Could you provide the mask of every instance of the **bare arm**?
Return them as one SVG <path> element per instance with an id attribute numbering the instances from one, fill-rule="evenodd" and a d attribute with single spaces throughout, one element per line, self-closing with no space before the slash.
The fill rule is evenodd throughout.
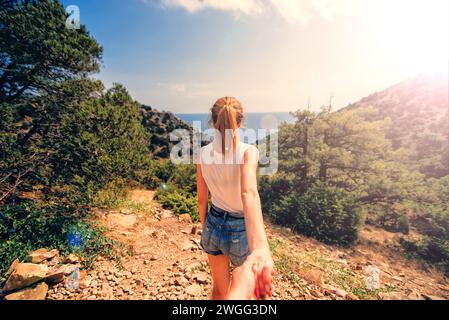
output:
<path id="1" fill-rule="evenodd" d="M 248 258 L 246 263 L 250 264 L 255 274 L 255 294 L 257 298 L 271 297 L 272 293 L 272 284 L 274 272 L 274 263 L 270 253 L 269 246 L 264 226 L 260 199 L 257 186 L 257 174 L 258 152 L 251 149 L 244 154 L 244 162 L 241 166 L 241 194 L 244 210 L 248 241 L 251 254 Z"/>
<path id="2" fill-rule="evenodd" d="M 204 227 L 206 215 L 208 208 L 208 193 L 209 193 L 207 185 L 203 177 L 200 164 L 197 164 L 197 185 L 198 207 L 201 224 Z"/>
<path id="3" fill-rule="evenodd" d="M 244 162 L 241 166 L 241 196 L 244 210 L 250 251 L 252 252 L 256 249 L 268 249 L 268 241 L 265 232 L 260 199 L 257 186 L 257 168 L 258 156 L 253 152 L 249 152 L 247 151 L 244 156 Z"/>

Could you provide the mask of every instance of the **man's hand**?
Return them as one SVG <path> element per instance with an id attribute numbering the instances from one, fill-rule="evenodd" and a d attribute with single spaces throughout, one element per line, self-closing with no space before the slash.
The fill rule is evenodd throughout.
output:
<path id="1" fill-rule="evenodd" d="M 252 265 L 252 269 L 255 275 L 255 295 L 257 299 L 264 299 L 272 297 L 272 285 L 274 274 L 275 276 L 274 263 L 272 257 L 268 248 L 262 248 L 260 249 L 255 249 L 248 258 L 247 262 Z"/>

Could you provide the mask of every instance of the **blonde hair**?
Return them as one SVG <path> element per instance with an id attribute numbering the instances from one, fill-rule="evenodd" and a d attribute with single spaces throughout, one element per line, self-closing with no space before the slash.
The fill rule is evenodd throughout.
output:
<path id="1" fill-rule="evenodd" d="M 225 148 L 226 140 L 225 138 L 226 130 L 232 130 L 233 134 L 233 150 L 236 151 L 237 139 L 236 130 L 238 130 L 242 123 L 244 118 L 243 113 L 243 109 L 242 105 L 236 98 L 230 97 L 225 97 L 217 100 L 211 110 L 212 114 L 212 119 L 214 127 L 219 131 L 221 135 L 222 149 L 222 154 L 225 155 Z"/>

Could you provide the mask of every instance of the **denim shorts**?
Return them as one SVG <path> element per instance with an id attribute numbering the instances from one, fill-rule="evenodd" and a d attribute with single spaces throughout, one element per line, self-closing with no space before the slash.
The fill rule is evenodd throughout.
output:
<path id="1" fill-rule="evenodd" d="M 249 249 L 245 223 L 245 219 L 241 216 L 227 212 L 212 205 L 211 210 L 207 213 L 206 218 L 205 226 L 203 230 L 200 243 L 203 250 L 208 254 L 216 256 L 221 255 L 228 256 L 231 262 L 234 266 L 241 266 L 245 261 L 249 254 Z"/>

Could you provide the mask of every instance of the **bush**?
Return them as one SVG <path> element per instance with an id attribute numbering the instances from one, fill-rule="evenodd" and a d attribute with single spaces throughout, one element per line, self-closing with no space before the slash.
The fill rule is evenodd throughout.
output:
<path id="1" fill-rule="evenodd" d="M 97 207 L 106 208 L 116 208 L 125 200 L 128 193 L 130 189 L 134 186 L 139 186 L 136 182 L 132 181 L 122 178 L 118 178 L 109 183 L 103 188 L 97 192 L 93 199 L 93 205 Z"/>
<path id="2" fill-rule="evenodd" d="M 185 192 L 193 194 L 197 192 L 196 187 L 197 189 L 196 172 L 196 166 L 189 164 L 190 165 L 183 164 L 179 164 L 181 165 L 176 165 L 173 174 L 169 180 L 170 184 L 175 186 L 180 189 L 184 190 Z"/>
<path id="3" fill-rule="evenodd" d="M 418 251 L 422 257 L 429 261 L 433 262 L 445 268 L 449 274 L 449 241 L 444 240 L 436 238 L 427 238 L 421 246 L 420 246 Z"/>
<path id="4" fill-rule="evenodd" d="M 401 239 L 401 243 L 405 250 L 413 256 L 422 258 L 426 261 L 434 264 L 438 267 L 442 268 L 445 273 L 449 276 L 449 241 L 438 238 L 432 237 L 427 237 L 424 241 L 418 242 Z"/>
<path id="5" fill-rule="evenodd" d="M 199 215 L 197 203 L 196 193 L 192 193 L 186 192 L 175 187 L 171 185 L 167 185 L 167 186 L 159 188 L 157 192 L 155 197 L 161 204 L 163 208 L 171 210 L 177 215 L 185 214 L 189 214 L 194 222 L 197 222 L 199 219 Z"/>
<path id="6" fill-rule="evenodd" d="M 294 176 L 282 173 L 277 174 L 272 176 L 264 176 L 260 177 L 259 182 L 259 192 L 261 200 L 262 208 L 265 215 L 273 219 L 273 220 L 277 220 L 276 217 L 273 217 L 271 208 L 277 203 L 278 203 L 279 199 L 290 194 L 293 189 L 293 182 Z M 289 221 L 289 217 L 283 216 L 283 221 L 277 223 L 284 224 L 291 224 L 294 222 Z"/>
<path id="7" fill-rule="evenodd" d="M 96 193 L 109 183 L 117 179 L 138 180 L 137 174 L 146 168 L 148 164 L 147 159 L 149 151 L 146 145 L 150 137 L 141 124 L 140 106 L 131 97 L 123 86 L 116 84 L 112 88 L 102 93 L 100 99 L 92 98 L 65 116 L 63 123 L 63 132 L 61 148 L 54 157 L 52 166 L 53 170 L 50 174 L 51 180 L 56 182 L 50 186 L 59 185 L 73 202 L 91 204 Z M 59 191 L 58 196 L 65 194 Z M 66 190 L 67 185 L 72 188 Z"/>
<path id="8" fill-rule="evenodd" d="M 406 235 L 410 233 L 410 223 L 407 215 L 405 212 L 401 212 L 401 210 L 397 210 L 388 206 L 381 206 L 382 213 L 378 216 L 373 219 L 371 216 L 371 221 L 368 222 L 372 224 L 386 230 L 390 232 L 398 232 L 402 233 Z"/>
<path id="9" fill-rule="evenodd" d="M 81 220 L 79 213 L 68 207 L 46 205 L 40 206 L 33 202 L 26 202 L 20 205 L 0 207 L 0 276 L 4 274 L 14 259 L 23 259 L 31 252 L 40 248 L 56 248 L 64 255 L 71 253 L 76 253 L 86 258 L 86 266 L 90 265 L 99 253 L 109 258 L 116 259 L 120 256 L 118 251 L 121 247 L 118 243 L 104 236 L 101 229 Z"/>
<path id="10" fill-rule="evenodd" d="M 278 203 L 274 205 L 271 214 L 275 219 L 275 223 L 292 226 L 299 233 L 312 237 L 329 244 L 336 244 L 346 246 L 353 244 L 358 238 L 359 229 L 363 221 L 361 212 L 357 207 L 354 197 L 342 189 L 331 187 L 319 182 L 312 185 L 303 195 L 297 194 L 294 192 L 287 196 L 284 196 Z"/>
<path id="11" fill-rule="evenodd" d="M 172 176 L 176 168 L 174 164 L 169 160 L 164 160 L 150 160 L 149 167 L 147 171 L 141 174 L 140 182 L 152 189 L 158 189 L 162 184 L 167 183 Z"/>
<path id="12" fill-rule="evenodd" d="M 402 215 L 398 220 L 398 227 L 397 231 L 407 235 L 408 234 L 410 233 L 410 223 L 407 215 Z"/>
<path id="13" fill-rule="evenodd" d="M 439 179 L 431 179 L 427 181 L 427 185 L 425 189 L 425 195 L 421 200 L 424 204 L 422 212 L 420 215 L 414 217 L 412 221 L 413 227 L 425 237 L 422 241 L 406 240 L 402 239 L 401 243 L 405 250 L 415 256 L 423 259 L 428 262 L 440 267 L 449 275 L 449 176 Z"/>

